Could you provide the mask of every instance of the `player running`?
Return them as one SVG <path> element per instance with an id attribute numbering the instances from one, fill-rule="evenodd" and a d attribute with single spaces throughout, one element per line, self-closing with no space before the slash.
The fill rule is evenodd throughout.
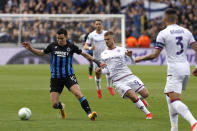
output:
<path id="1" fill-rule="evenodd" d="M 51 53 L 51 76 L 50 85 L 51 89 L 50 90 L 50 94 L 52 105 L 54 109 L 59 109 L 64 120 L 66 117 L 65 109 L 65 105 L 59 101 L 59 98 L 63 90 L 64 86 L 66 86 L 69 91 L 78 99 L 83 109 L 87 114 L 90 120 L 95 120 L 97 116 L 97 112 L 92 112 L 87 100 L 83 95 L 81 91 L 74 73 L 72 62 L 73 62 L 73 54 L 75 53 L 83 55 L 86 58 L 95 62 L 99 65 L 101 64 L 91 56 L 84 52 L 75 45 L 71 43 L 67 40 L 67 31 L 64 29 L 59 29 L 56 36 L 57 38 L 57 42 L 52 42 L 54 43 L 49 44 L 47 48 L 43 50 L 36 49 L 34 48 L 27 42 L 22 43 L 22 44 L 26 49 L 39 56 L 42 56 L 46 54 Z"/>
<path id="2" fill-rule="evenodd" d="M 146 119 L 152 119 L 152 113 L 150 113 L 146 107 L 148 106 L 148 104 L 145 100 L 144 98 L 146 98 L 149 96 L 149 92 L 148 91 L 145 87 L 143 83 L 138 77 L 134 75 L 128 67 L 126 63 L 126 62 L 125 58 L 128 57 L 132 59 L 132 51 L 129 51 L 122 47 L 116 46 L 114 40 L 114 36 L 113 32 L 106 32 L 104 35 L 104 39 L 106 43 L 107 47 L 107 48 L 103 53 L 102 51 L 101 57 L 102 61 L 106 64 L 105 70 L 101 70 L 101 68 L 97 68 L 97 72 L 108 73 L 110 73 L 110 76 L 112 80 L 113 84 L 115 88 L 123 98 L 128 98 L 141 110 L 146 114 Z M 141 96 L 137 96 L 136 93 L 139 93 L 140 95 Z"/>
<path id="3" fill-rule="evenodd" d="M 101 58 L 100 56 L 102 52 L 106 49 L 106 45 L 104 39 L 104 33 L 108 32 L 102 29 L 102 21 L 100 19 L 96 19 L 98 20 L 95 20 L 95 26 L 96 30 L 95 30 L 89 34 L 84 47 L 87 50 L 93 50 L 93 55 L 95 59 L 100 60 Z M 98 98 L 102 98 L 101 85 L 101 74 L 99 72 L 95 72 L 95 79 L 97 87 L 97 94 Z M 111 84 L 111 80 L 109 74 L 106 74 L 107 86 L 109 91 L 112 96 L 116 93 L 114 92 Z M 94 68 L 96 69 L 97 67 L 98 66 L 94 64 Z M 92 47 L 88 46 L 91 44 L 92 44 Z"/>
<path id="4" fill-rule="evenodd" d="M 186 51 L 189 45 L 195 50 L 196 54 L 196 59 L 197 57 L 197 44 L 194 39 L 191 32 L 188 30 L 176 24 L 177 17 L 176 12 L 176 10 L 170 8 L 166 10 L 164 20 L 167 25 L 167 26 L 164 30 L 160 31 L 158 35 L 156 40 L 157 44 L 153 53 L 149 54 L 145 56 L 136 57 L 136 62 L 139 62 L 145 60 L 151 60 L 159 56 L 160 52 L 164 48 L 166 52 L 168 69 L 167 70 L 167 80 L 164 92 L 166 95 L 167 102 L 169 110 L 169 113 L 171 125 L 171 131 L 178 131 L 178 114 L 179 114 L 186 120 L 190 123 L 192 131 L 197 131 L 197 122 L 186 105 L 180 99 L 182 91 L 186 89 L 186 87 L 190 73 L 190 66 L 187 60 Z M 194 75 L 197 76 L 197 65 L 193 72 Z"/>

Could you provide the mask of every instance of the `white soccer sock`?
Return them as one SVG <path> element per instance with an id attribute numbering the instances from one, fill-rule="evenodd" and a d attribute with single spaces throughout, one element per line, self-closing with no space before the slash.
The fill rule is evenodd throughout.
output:
<path id="1" fill-rule="evenodd" d="M 99 90 L 101 90 L 101 79 L 97 79 L 95 75 L 95 79 L 98 91 Z"/>
<path id="2" fill-rule="evenodd" d="M 111 83 L 111 79 L 109 75 L 107 73 L 106 75 L 107 87 L 112 87 Z"/>
<path id="3" fill-rule="evenodd" d="M 169 114 L 171 126 L 171 131 L 178 131 L 178 113 L 173 109 L 171 105 L 170 99 L 166 94 L 167 105 L 168 103 Z"/>
<path id="4" fill-rule="evenodd" d="M 188 108 L 184 103 L 179 100 L 177 100 L 171 103 L 171 104 L 174 109 L 185 119 L 189 122 L 191 126 L 196 122 L 196 120 L 191 113 Z"/>
<path id="5" fill-rule="evenodd" d="M 143 111 L 146 115 L 150 113 L 143 103 L 139 98 L 138 101 L 134 103 L 139 109 Z"/>

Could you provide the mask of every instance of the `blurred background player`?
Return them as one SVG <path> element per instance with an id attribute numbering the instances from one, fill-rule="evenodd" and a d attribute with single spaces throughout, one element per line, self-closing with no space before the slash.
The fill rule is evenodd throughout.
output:
<path id="1" fill-rule="evenodd" d="M 197 122 L 186 105 L 180 99 L 182 91 L 186 89 L 186 87 L 190 73 L 190 66 L 187 60 L 186 51 L 188 46 L 190 45 L 193 50 L 194 48 L 194 50 L 196 54 L 196 60 L 197 58 L 197 44 L 193 37 L 191 32 L 187 29 L 180 26 L 176 24 L 177 20 L 177 17 L 176 10 L 170 8 L 166 10 L 165 15 L 164 22 L 165 22 L 167 26 L 164 30 L 160 31 L 157 37 L 156 41 L 157 43 L 154 52 L 150 54 L 143 56 L 136 57 L 136 62 L 139 62 L 143 60 L 151 60 L 159 56 L 160 52 L 164 48 L 166 52 L 168 69 L 167 74 L 167 80 L 164 92 L 166 95 L 167 102 L 169 110 L 169 113 L 171 125 L 171 131 L 178 131 L 178 114 L 179 114 L 186 120 L 190 123 L 192 131 L 197 131 Z M 194 75 L 197 76 L 197 65 L 193 72 Z"/>
<path id="2" fill-rule="evenodd" d="M 89 79 L 93 79 L 92 73 L 93 69 L 93 62 L 91 61 L 89 61 L 89 71 L 88 69 L 89 73 Z M 84 45 L 86 41 L 90 32 L 94 31 L 93 30 L 92 26 L 89 26 L 88 31 L 87 32 L 89 33 L 86 33 L 83 39 Z M 92 56 L 93 56 L 93 50 L 87 49 L 86 52 L 87 53 Z M 92 46 L 90 42 L 88 46 L 91 48 L 92 48 Z"/>
<path id="3" fill-rule="evenodd" d="M 88 35 L 88 37 L 84 46 L 85 49 L 88 50 L 93 50 L 93 55 L 95 59 L 100 60 L 101 58 L 100 56 L 102 52 L 106 49 L 106 45 L 104 39 L 104 33 L 108 32 L 104 30 L 103 29 L 102 21 L 100 19 L 96 19 L 98 20 L 95 20 L 95 27 L 96 29 Z M 101 85 L 101 73 L 97 72 L 95 72 L 95 79 L 97 87 L 97 94 L 98 98 L 102 98 Z M 116 93 L 113 90 L 111 83 L 111 79 L 109 75 L 110 74 L 106 74 L 107 87 L 111 95 L 113 96 Z M 96 69 L 97 65 L 94 64 L 94 68 Z M 92 44 L 92 46 L 91 47 L 88 45 Z"/>
<path id="4" fill-rule="evenodd" d="M 114 40 L 114 36 L 113 32 L 106 32 L 104 35 L 104 39 L 106 43 L 107 47 L 107 49 L 101 53 L 101 59 L 106 65 L 105 70 L 101 70 L 101 68 L 97 68 L 97 71 L 100 72 L 107 73 L 109 72 L 115 88 L 120 94 L 123 98 L 128 98 L 141 110 L 146 114 L 146 119 L 152 119 L 152 113 L 150 113 L 146 107 L 148 106 L 148 103 L 143 99 L 149 96 L 149 92 L 148 91 L 145 87 L 143 83 L 137 76 L 133 75 L 131 71 L 128 67 L 125 58 L 128 57 L 133 61 L 132 55 L 132 51 L 129 51 L 122 47 L 116 46 Z M 141 95 L 139 97 L 135 94 L 138 93 Z"/>
<path id="5" fill-rule="evenodd" d="M 26 49 L 39 56 L 42 56 L 46 54 L 51 53 L 51 78 L 50 85 L 51 89 L 50 90 L 50 94 L 52 105 L 54 109 L 59 109 L 64 120 L 66 118 L 65 109 L 65 105 L 60 102 L 59 99 L 60 95 L 63 90 L 64 86 L 66 86 L 68 90 L 76 96 L 76 97 L 79 101 L 83 109 L 87 114 L 90 119 L 91 120 L 95 120 L 97 116 L 97 112 L 92 112 L 89 105 L 87 100 L 83 95 L 81 91 L 76 78 L 74 72 L 72 64 L 73 54 L 75 53 L 83 55 L 86 58 L 90 60 L 94 60 L 98 65 L 100 63 L 99 62 L 93 59 L 93 57 L 84 52 L 75 45 L 71 43 L 67 40 L 67 32 L 65 29 L 62 29 L 58 30 L 56 35 L 57 41 L 52 43 L 48 45 L 46 49 L 42 50 L 37 49 L 33 48 L 28 42 L 21 43 Z"/>

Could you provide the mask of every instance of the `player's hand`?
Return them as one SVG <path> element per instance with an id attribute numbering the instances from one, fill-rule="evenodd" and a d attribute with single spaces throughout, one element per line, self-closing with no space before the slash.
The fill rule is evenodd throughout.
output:
<path id="1" fill-rule="evenodd" d="M 197 68 L 195 68 L 192 73 L 193 75 L 197 77 Z"/>
<path id="2" fill-rule="evenodd" d="M 92 46 L 91 50 L 95 50 L 95 45 L 93 43 Z"/>
<path id="3" fill-rule="evenodd" d="M 29 50 L 31 49 L 31 47 L 30 43 L 26 42 L 24 42 L 23 41 L 22 46 Z"/>
<path id="4" fill-rule="evenodd" d="M 132 51 L 130 50 L 128 50 L 124 53 L 128 56 L 131 57 L 132 55 Z"/>
<path id="5" fill-rule="evenodd" d="M 102 72 L 101 68 L 97 67 L 96 69 L 96 73 L 101 73 Z"/>
<path id="6" fill-rule="evenodd" d="M 137 56 L 135 59 L 135 63 L 137 63 L 141 61 L 142 61 L 142 57 L 141 56 Z"/>
<path id="7" fill-rule="evenodd" d="M 103 68 L 105 68 L 107 65 L 104 63 L 100 63 L 100 67 Z"/>

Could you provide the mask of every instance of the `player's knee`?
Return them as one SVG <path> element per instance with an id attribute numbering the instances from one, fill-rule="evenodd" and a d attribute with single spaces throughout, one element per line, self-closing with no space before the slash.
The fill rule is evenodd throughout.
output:
<path id="1" fill-rule="evenodd" d="M 149 92 L 147 90 L 143 95 L 144 98 L 147 98 L 149 96 Z"/>
<path id="2" fill-rule="evenodd" d="M 58 103 L 53 103 L 52 106 L 54 109 L 58 109 Z"/>

